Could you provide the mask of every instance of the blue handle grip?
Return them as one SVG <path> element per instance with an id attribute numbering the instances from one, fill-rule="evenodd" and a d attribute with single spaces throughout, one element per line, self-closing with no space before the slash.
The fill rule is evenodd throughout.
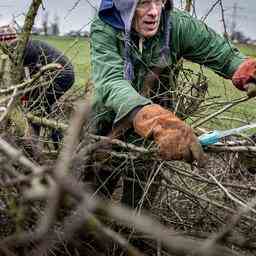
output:
<path id="1" fill-rule="evenodd" d="M 213 131 L 209 133 L 204 134 L 198 137 L 199 141 L 202 146 L 205 146 L 214 144 L 218 142 L 221 136 L 221 133 L 219 131 L 215 130 L 216 131 Z"/>

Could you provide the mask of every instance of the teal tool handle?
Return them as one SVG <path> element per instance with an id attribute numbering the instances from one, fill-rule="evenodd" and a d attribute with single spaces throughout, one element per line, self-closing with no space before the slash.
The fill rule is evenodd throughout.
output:
<path id="1" fill-rule="evenodd" d="M 216 131 L 213 131 L 209 133 L 204 134 L 198 137 L 199 141 L 202 146 L 206 146 L 214 144 L 218 142 L 221 137 L 221 133 L 219 131 L 215 130 Z"/>

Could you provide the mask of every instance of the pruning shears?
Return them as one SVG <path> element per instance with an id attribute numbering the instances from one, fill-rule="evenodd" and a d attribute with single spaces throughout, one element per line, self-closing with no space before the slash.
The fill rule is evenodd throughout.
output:
<path id="1" fill-rule="evenodd" d="M 208 146 L 216 143 L 219 142 L 220 139 L 226 137 L 230 135 L 239 134 L 243 131 L 254 128 L 256 128 L 256 123 L 254 123 L 252 124 L 246 125 L 236 128 L 226 130 L 222 131 L 218 130 L 211 131 L 213 132 L 206 133 L 198 137 L 199 141 L 202 146 Z"/>

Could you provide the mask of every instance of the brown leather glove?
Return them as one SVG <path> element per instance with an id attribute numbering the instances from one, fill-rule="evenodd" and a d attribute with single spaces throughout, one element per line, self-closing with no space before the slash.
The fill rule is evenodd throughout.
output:
<path id="1" fill-rule="evenodd" d="M 159 153 L 163 160 L 184 160 L 188 162 L 192 162 L 193 160 L 197 160 L 200 166 L 206 165 L 207 157 L 202 148 L 197 138 L 194 134 L 192 129 L 181 120 L 175 116 L 175 114 L 167 110 L 156 104 L 147 105 L 140 109 L 135 116 L 133 120 L 133 125 L 136 133 L 145 138 L 153 136 L 154 140 L 159 147 Z"/>
<path id="2" fill-rule="evenodd" d="M 246 91 L 249 97 L 253 97 L 256 96 L 256 60 L 252 58 L 248 58 L 241 64 L 235 72 L 232 77 L 232 81 L 233 83 L 238 89 Z"/>

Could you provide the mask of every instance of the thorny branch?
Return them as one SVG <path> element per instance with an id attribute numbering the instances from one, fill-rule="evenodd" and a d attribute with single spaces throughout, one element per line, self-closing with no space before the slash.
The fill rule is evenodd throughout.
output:
<path id="1" fill-rule="evenodd" d="M 250 145 L 250 142 L 246 141 L 245 141 L 234 140 L 223 143 L 219 143 L 215 145 L 211 145 L 206 148 L 205 147 L 205 151 L 210 152 L 220 153 L 221 152 L 256 152 L 256 146 L 254 146 Z M 155 158 L 154 153 L 156 153 L 156 149 L 148 149 L 141 147 L 136 146 L 133 144 L 124 142 L 118 139 L 112 139 L 108 137 L 100 136 L 88 133 L 87 135 L 92 139 L 96 140 L 97 141 L 105 142 L 116 145 L 120 146 L 121 148 L 128 149 L 135 152 L 143 154 L 152 154 L 150 155 Z M 65 131 L 68 127 L 68 125 L 62 122 L 57 121 L 50 119 L 38 117 L 28 112 L 27 117 L 27 118 L 35 123 L 45 126 L 57 129 L 62 129 L 60 130 Z M 247 97 L 242 99 L 242 101 L 247 100 L 249 99 Z M 233 106 L 234 102 L 230 104 Z M 237 104 L 236 100 L 234 104 Z M 227 106 L 230 108 L 230 105 Z M 207 119 L 209 118 L 208 116 Z"/>
<path id="2" fill-rule="evenodd" d="M 26 15 L 25 21 L 17 45 L 11 59 L 16 61 L 12 63 L 11 67 L 12 73 L 12 78 L 13 84 L 19 84 L 22 78 L 23 66 L 23 60 L 26 47 L 31 33 L 32 27 L 34 25 L 34 21 L 37 14 L 39 8 L 42 2 L 42 0 L 32 0 L 32 2 L 28 11 Z"/>
<path id="3" fill-rule="evenodd" d="M 30 79 L 16 85 L 9 86 L 9 87 L 4 89 L 0 89 L 0 95 L 7 95 L 15 90 L 21 90 L 25 88 L 30 87 L 41 77 L 42 77 L 43 74 L 47 72 L 55 71 L 62 68 L 59 64 L 48 64 L 44 66 Z"/>
<path id="4" fill-rule="evenodd" d="M 167 230 L 162 226 L 146 216 L 137 216 L 133 211 L 96 199 L 91 199 L 89 194 L 84 190 L 82 186 L 69 176 L 67 171 L 72 159 L 71 156 L 77 141 L 77 137 L 80 131 L 83 118 L 84 111 L 81 111 L 72 121 L 69 131 L 72 134 L 67 134 L 62 152 L 55 168 L 51 176 L 55 183 L 50 182 L 48 186 L 53 189 L 48 189 L 43 192 L 41 196 L 45 193 L 44 197 L 49 200 L 48 209 L 41 221 L 37 229 L 36 233 L 25 234 L 4 239 L 2 244 L 6 245 L 19 244 L 20 241 L 22 244 L 32 240 L 41 240 L 48 232 L 56 214 L 58 202 L 60 199 L 61 191 L 65 192 L 76 199 L 78 203 L 83 203 L 84 207 L 88 213 L 101 212 L 129 226 L 131 225 L 143 233 L 147 233 L 163 243 L 168 248 L 171 253 L 175 253 L 177 255 L 185 255 L 192 251 L 196 251 L 200 243 L 183 237 L 178 236 L 175 232 Z M 39 172 L 43 173 L 41 168 L 33 164 L 23 156 L 18 157 L 19 153 L 10 146 L 2 141 L 2 150 L 7 148 L 8 156 L 13 155 L 21 163 L 33 169 L 33 172 Z M 219 255 L 220 252 L 223 255 L 233 255 L 230 251 L 214 244 L 214 249 L 209 251 L 202 251 L 200 255 Z M 31 196 L 35 194 L 32 188 L 30 192 Z M 54 196 L 54 204 L 50 196 L 50 195 Z M 65 166 L 61 165 L 64 160 L 65 162 Z M 59 194 L 55 191 L 59 188 Z M 87 108 L 79 108 L 83 110 Z M 113 239 L 116 241 L 119 239 Z M 73 131 L 76 135 L 74 136 Z M 36 186 L 34 191 L 36 191 Z M 29 198 L 31 199 L 35 196 Z"/>

